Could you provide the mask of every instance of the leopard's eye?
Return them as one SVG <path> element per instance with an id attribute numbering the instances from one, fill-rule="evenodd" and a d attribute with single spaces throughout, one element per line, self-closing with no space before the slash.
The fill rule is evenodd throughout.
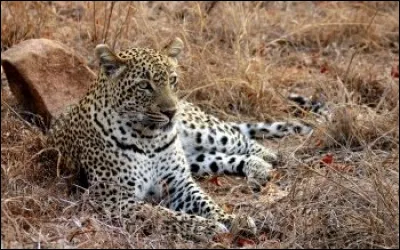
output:
<path id="1" fill-rule="evenodd" d="M 171 76 L 169 80 L 171 86 L 174 87 L 176 86 L 177 82 L 177 77 L 175 76 Z"/>
<path id="2" fill-rule="evenodd" d="M 145 90 L 152 90 L 152 87 L 149 81 L 145 80 L 141 80 L 140 82 L 139 80 L 138 86 L 140 89 Z"/>

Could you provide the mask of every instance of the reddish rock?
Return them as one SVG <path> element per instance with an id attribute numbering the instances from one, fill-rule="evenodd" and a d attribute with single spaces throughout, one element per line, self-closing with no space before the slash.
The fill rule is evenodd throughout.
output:
<path id="1" fill-rule="evenodd" d="M 1 59 L 1 63 L 6 74 L 10 89 L 17 99 L 28 111 L 41 116 L 47 126 L 52 118 L 56 117 L 69 105 L 75 103 L 84 96 L 96 76 L 87 66 L 83 58 L 78 56 L 70 49 L 59 42 L 46 39 L 31 39 L 22 42 L 14 46 L 2 53 Z"/>

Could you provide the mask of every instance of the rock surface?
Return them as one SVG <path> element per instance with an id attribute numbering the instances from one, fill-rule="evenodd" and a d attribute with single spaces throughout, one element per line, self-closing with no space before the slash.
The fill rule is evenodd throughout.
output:
<path id="1" fill-rule="evenodd" d="M 56 117 L 68 106 L 75 103 L 84 96 L 96 76 L 87 66 L 83 58 L 78 56 L 70 49 L 66 46 L 56 41 L 45 39 L 32 39 L 21 42 L 2 53 L 1 62 L 4 72 L 7 78 L 10 90 L 16 98 L 24 107 L 28 111 L 41 116 L 46 126 L 48 126 L 52 118 Z"/>

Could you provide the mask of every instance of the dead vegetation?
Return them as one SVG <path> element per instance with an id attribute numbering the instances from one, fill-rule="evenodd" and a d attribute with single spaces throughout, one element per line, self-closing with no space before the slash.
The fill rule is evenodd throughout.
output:
<path id="1" fill-rule="evenodd" d="M 235 247 L 239 246 L 265 248 L 399 248 L 399 242 L 399 115 L 398 47 L 399 43 L 399 2 L 142 2 L 1 2 L 1 38 L 2 50 L 26 39 L 42 37 L 61 41 L 86 57 L 90 66 L 96 70 L 96 63 L 93 58 L 93 47 L 104 41 L 116 49 L 139 46 L 161 49 L 176 35 L 185 41 L 185 52 L 180 61 L 182 74 L 179 94 L 200 105 L 204 109 L 226 120 L 267 121 L 294 118 L 285 95 L 292 91 L 314 97 L 328 102 L 334 114 L 332 122 L 323 124 L 315 122 L 315 117 L 306 116 L 302 119 L 317 125 L 313 136 L 302 138 L 288 138 L 278 141 L 264 141 L 267 146 L 278 148 L 284 159 L 275 179 L 288 194 L 279 200 L 271 198 L 277 186 L 271 185 L 256 196 L 248 192 L 241 181 L 235 178 L 223 177 L 221 187 L 202 179 L 201 184 L 221 204 L 228 210 L 240 210 L 251 214 L 258 219 L 260 234 L 251 240 L 232 240 L 228 234 L 213 242 L 194 242 L 163 233 L 150 233 L 139 226 L 135 234 L 129 234 L 118 225 L 95 213 L 85 200 L 85 194 L 70 193 L 67 187 L 68 176 L 64 173 L 58 175 L 56 157 L 49 157 L 44 135 L 27 123 L 14 111 L 13 100 L 2 87 L 1 156 L 1 247 L 25 247 L 140 248 L 166 247 L 171 248 Z"/>

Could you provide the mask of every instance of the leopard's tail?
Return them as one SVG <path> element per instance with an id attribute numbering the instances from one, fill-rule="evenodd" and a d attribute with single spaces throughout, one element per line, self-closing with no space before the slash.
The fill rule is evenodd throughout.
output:
<path id="1" fill-rule="evenodd" d="M 298 134 L 302 135 L 306 135 L 310 134 L 313 130 L 312 125 L 304 122 L 296 121 L 277 121 L 279 122 L 265 123 L 267 122 L 244 123 L 236 123 L 234 122 L 230 123 L 231 126 L 238 130 L 243 134 L 253 139 L 262 139 L 281 138 L 290 135 Z M 329 113 L 324 103 L 318 101 L 314 101 L 306 97 L 296 94 L 289 94 L 288 99 L 292 101 L 296 104 L 296 111 L 295 115 L 298 115 L 302 112 L 310 112 L 316 114 L 319 118 L 316 120 L 323 121 L 328 119 Z"/>

